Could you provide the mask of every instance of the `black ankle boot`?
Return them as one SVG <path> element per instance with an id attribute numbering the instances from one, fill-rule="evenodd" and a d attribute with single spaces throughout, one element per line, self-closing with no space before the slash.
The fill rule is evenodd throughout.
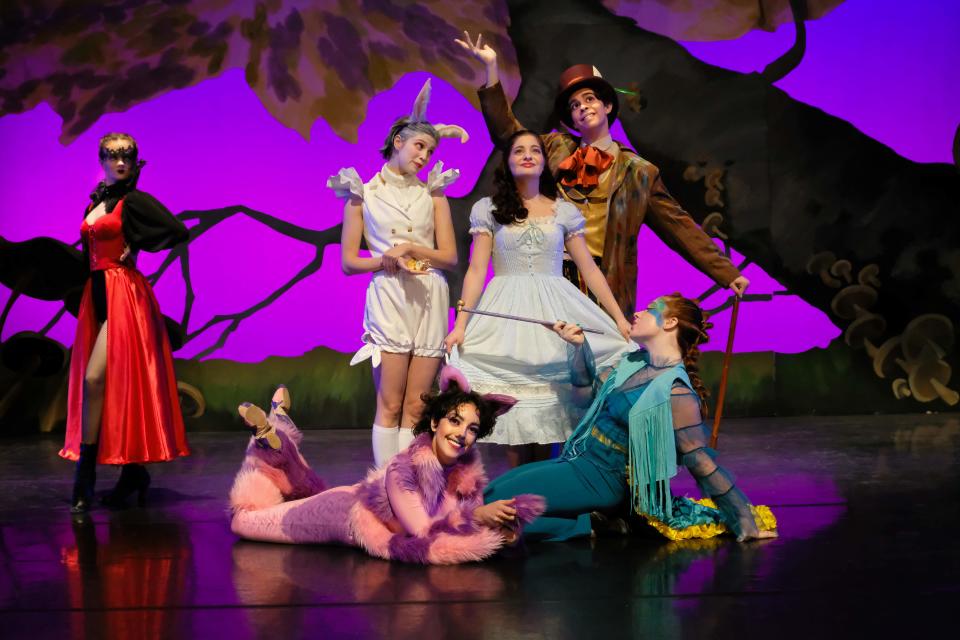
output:
<path id="1" fill-rule="evenodd" d="M 94 490 L 96 478 L 96 466 L 98 450 L 98 444 L 80 444 L 79 458 L 76 464 L 71 511 L 73 513 L 85 513 L 92 507 L 94 498 Z"/>
<path id="2" fill-rule="evenodd" d="M 127 506 L 127 500 L 134 492 L 138 494 L 138 506 L 143 507 L 146 503 L 146 493 L 150 483 L 150 476 L 146 469 L 143 465 L 130 463 L 123 465 L 119 479 L 113 490 L 102 498 L 101 502 L 105 505 L 112 508 L 123 508 Z"/>

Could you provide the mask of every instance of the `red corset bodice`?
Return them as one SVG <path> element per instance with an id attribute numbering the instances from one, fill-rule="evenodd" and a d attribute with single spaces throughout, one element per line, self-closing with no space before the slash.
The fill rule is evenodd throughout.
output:
<path id="1" fill-rule="evenodd" d="M 125 240 L 122 230 L 122 216 L 123 200 L 120 200 L 111 212 L 97 219 L 92 226 L 88 224 L 85 217 L 81 227 L 81 235 L 86 241 L 89 253 L 91 271 L 111 269 L 125 266 L 119 260 L 124 250 Z"/>

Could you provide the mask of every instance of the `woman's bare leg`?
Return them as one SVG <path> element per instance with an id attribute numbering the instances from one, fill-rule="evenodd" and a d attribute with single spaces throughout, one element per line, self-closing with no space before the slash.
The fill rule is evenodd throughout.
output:
<path id="1" fill-rule="evenodd" d="M 419 356 L 413 356 L 408 369 L 406 390 L 404 396 L 403 407 L 398 438 L 398 451 L 404 451 L 414 439 L 413 428 L 422 416 L 424 405 L 422 398 L 423 394 L 430 392 L 436 379 L 442 360 L 438 358 L 431 358 Z"/>
<path id="2" fill-rule="evenodd" d="M 89 357 L 84 379 L 82 398 L 82 436 L 81 443 L 86 444 L 97 444 L 99 437 L 104 398 L 107 354 L 107 322 L 104 322 L 101 326 Z"/>
<path id="3" fill-rule="evenodd" d="M 407 376 L 407 382 L 403 401 L 402 414 L 400 425 L 401 429 L 412 429 L 420 419 L 424 408 L 423 395 L 430 392 L 436 379 L 442 362 L 441 358 L 413 356 L 410 361 Z"/>
<path id="4" fill-rule="evenodd" d="M 374 380 L 377 398 L 377 410 L 372 435 L 372 445 L 376 466 L 382 466 L 399 451 L 398 429 L 403 409 L 403 399 L 407 384 L 407 373 L 411 354 L 401 354 L 382 352 L 380 367 L 374 368 Z"/>

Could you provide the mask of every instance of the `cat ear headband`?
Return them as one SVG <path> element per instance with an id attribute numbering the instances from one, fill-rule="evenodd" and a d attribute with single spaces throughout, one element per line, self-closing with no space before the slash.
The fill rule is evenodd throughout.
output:
<path id="1" fill-rule="evenodd" d="M 445 365 L 441 371 L 439 381 L 439 387 L 441 392 L 445 392 L 452 386 L 456 386 L 462 391 L 469 393 L 471 389 L 469 382 L 460 370 L 450 365 Z M 499 417 L 508 411 L 518 402 L 514 397 L 502 394 L 495 394 L 491 393 L 480 395 L 481 399 L 488 403 L 493 409 L 495 416 Z"/>

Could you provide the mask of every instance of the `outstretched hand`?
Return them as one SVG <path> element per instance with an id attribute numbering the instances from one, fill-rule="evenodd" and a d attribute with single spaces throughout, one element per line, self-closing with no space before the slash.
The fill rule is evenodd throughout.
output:
<path id="1" fill-rule="evenodd" d="M 464 30 L 464 40 L 456 39 L 453 41 L 457 44 L 465 51 L 488 66 L 495 64 L 497 60 L 497 54 L 494 49 L 482 41 L 482 34 L 478 34 L 476 42 L 473 42 L 468 32 Z"/>
<path id="2" fill-rule="evenodd" d="M 571 344 L 579 346 L 583 344 L 585 339 L 584 333 L 581 327 L 574 323 L 567 323 L 563 321 L 558 321 L 552 326 L 552 330 L 558 334 L 562 339 Z"/>
<path id="3" fill-rule="evenodd" d="M 465 335 L 465 330 L 458 327 L 455 327 L 444 340 L 444 346 L 446 353 L 451 354 L 454 346 L 459 348 L 463 343 Z"/>
<path id="4" fill-rule="evenodd" d="M 515 499 L 498 500 L 474 509 L 473 519 L 480 524 L 491 528 L 498 529 L 515 521 L 517 513 L 515 506 L 514 508 Z"/>
<path id="5" fill-rule="evenodd" d="M 745 277 L 741 275 L 729 284 L 729 289 L 731 289 L 737 296 L 742 298 L 746 290 L 750 284 L 750 281 Z"/>

